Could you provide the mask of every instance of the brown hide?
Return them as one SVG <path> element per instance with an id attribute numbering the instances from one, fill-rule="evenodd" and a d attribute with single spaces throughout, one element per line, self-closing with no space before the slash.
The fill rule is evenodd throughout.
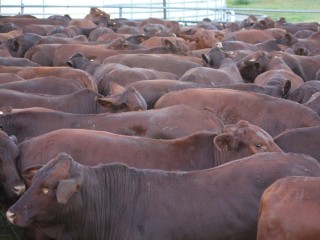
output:
<path id="1" fill-rule="evenodd" d="M 129 67 L 138 67 L 150 69 L 154 69 L 159 71 L 168 72 L 175 74 L 180 77 L 185 73 L 188 69 L 201 66 L 201 61 L 199 58 L 193 57 L 179 56 L 167 54 L 120 54 L 106 58 L 103 63 L 119 63 L 125 65 Z"/>
<path id="2" fill-rule="evenodd" d="M 265 190 L 261 198 L 259 218 L 257 240 L 272 240 L 276 239 L 287 240 L 302 240 L 317 239 L 320 233 L 320 226 L 317 220 L 320 213 L 320 207 L 319 203 L 320 199 L 320 194 L 318 190 L 320 185 L 320 177 L 314 177 L 290 176 L 279 180 L 274 183 Z"/>
<path id="3" fill-rule="evenodd" d="M 51 237 L 59 235 L 66 239 L 119 239 L 123 240 L 130 238 L 138 239 L 142 237 L 141 228 L 145 229 L 142 235 L 148 239 L 162 240 L 213 239 L 256 240 L 259 201 L 263 191 L 278 179 L 288 176 L 320 176 L 319 164 L 309 157 L 300 155 L 277 153 L 263 153 L 226 164 L 219 167 L 200 171 L 187 172 L 174 172 L 142 170 L 131 168 L 120 164 L 102 165 L 92 168 L 77 164 L 70 155 L 60 154 L 52 160 L 36 174 L 32 185 L 16 204 L 10 207 L 6 214 L 9 221 L 17 226 L 26 226 L 33 223 L 39 223 Z M 105 227 L 99 228 L 99 226 L 109 226 L 113 231 L 106 231 Z M 122 214 L 116 214 L 120 210 Z"/>
<path id="4" fill-rule="evenodd" d="M 156 110 L 120 113 L 90 114 L 73 114 L 40 108 L 14 109 L 0 109 L 2 113 L 0 116 L 0 125 L 7 134 L 16 136 L 19 143 L 26 138 L 34 137 L 57 129 L 66 128 L 87 129 L 105 131 L 125 135 L 144 136 L 154 138 L 171 139 L 186 136 L 196 132 L 206 130 L 218 134 L 224 131 L 224 127 L 219 116 L 209 110 L 199 110 L 191 108 L 187 106 L 181 105 Z"/>
<path id="5" fill-rule="evenodd" d="M 299 128 L 288 130 L 274 137 L 274 140 L 279 146 L 282 149 L 286 152 L 290 152 L 303 153 L 311 156 L 319 161 L 320 161 L 320 151 L 318 143 L 320 134 L 320 126 L 314 126 L 316 127 Z"/>
<path id="6" fill-rule="evenodd" d="M 80 90 L 86 88 L 83 82 L 76 79 L 72 79 L 56 77 L 52 76 L 46 76 L 48 77 L 43 77 L 31 79 L 25 81 L 21 81 L 9 83 L 0 84 L 0 89 L 9 89 L 26 93 L 35 93 L 53 95 L 63 95 L 72 93 Z"/>
<path id="7" fill-rule="evenodd" d="M 211 132 L 198 132 L 185 137 L 169 140 L 147 138 L 114 134 L 108 132 L 79 129 L 61 129 L 47 133 L 23 142 L 19 146 L 20 151 L 19 160 L 22 172 L 31 167 L 38 167 L 45 164 L 51 158 L 61 152 L 65 152 L 77 158 L 78 163 L 94 166 L 99 163 L 122 162 L 134 167 L 170 170 L 174 169 L 185 170 L 191 170 L 202 169 L 215 166 L 239 158 L 261 152 L 270 151 L 282 151 L 273 142 L 271 137 L 264 131 L 244 121 L 239 123 L 235 128 L 231 128 L 229 132 L 218 134 Z M 221 151 L 228 151 L 228 154 L 222 153 L 225 156 L 219 156 L 218 150 L 214 147 L 214 143 Z M 95 158 L 91 158 L 92 154 L 95 154 Z M 49 144 L 50 148 L 44 147 Z M 259 130 L 260 134 L 255 133 Z"/>
<path id="8" fill-rule="evenodd" d="M 73 69 L 69 67 L 32 67 L 28 68 L 18 67 L 0 67 L 0 73 L 13 73 L 25 79 L 30 79 L 40 77 L 45 77 L 49 76 L 62 77 L 74 79 L 76 79 L 80 81 L 89 89 L 93 90 L 97 92 L 98 90 L 97 84 L 95 78 L 86 72 L 82 70 L 77 69 Z"/>
<path id="9" fill-rule="evenodd" d="M 153 108 L 157 109 L 178 104 L 186 104 L 190 106 L 199 108 L 206 107 L 214 111 L 221 116 L 225 124 L 232 124 L 236 122 L 240 119 L 244 119 L 260 127 L 266 131 L 272 136 L 275 136 L 285 130 L 300 127 L 317 126 L 320 122 L 319 116 L 313 111 L 306 107 L 292 101 L 287 100 L 250 92 L 246 92 L 228 89 L 187 89 L 180 91 L 167 93 L 158 100 Z M 301 117 L 296 118 L 297 114 Z"/>

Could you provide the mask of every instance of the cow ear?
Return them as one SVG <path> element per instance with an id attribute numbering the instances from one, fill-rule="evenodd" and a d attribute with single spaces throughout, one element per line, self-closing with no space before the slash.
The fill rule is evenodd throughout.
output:
<path id="1" fill-rule="evenodd" d="M 67 66 L 74 68 L 74 65 L 72 61 L 70 60 L 66 62 Z"/>
<path id="2" fill-rule="evenodd" d="M 28 168 L 22 171 L 22 176 L 23 178 L 26 182 L 27 186 L 30 186 L 31 184 L 31 182 L 34 176 L 42 166 L 43 165 L 38 165 L 40 166 L 36 166 Z"/>
<path id="3" fill-rule="evenodd" d="M 101 98 L 96 98 L 97 103 L 98 103 L 103 106 L 108 108 L 109 107 L 118 106 L 120 104 L 118 100 L 119 99 L 114 98 L 105 97 Z"/>
<path id="4" fill-rule="evenodd" d="M 15 135 L 10 135 L 9 137 L 11 141 L 15 143 L 16 144 L 18 144 L 18 141 Z"/>
<path id="5" fill-rule="evenodd" d="M 125 50 L 130 50 L 130 47 L 128 43 L 124 43 L 123 45 L 122 43 L 122 49 Z"/>
<path id="6" fill-rule="evenodd" d="M 202 59 L 204 63 L 209 65 L 210 63 L 210 59 L 208 55 L 206 54 L 202 54 L 201 57 L 202 55 Z"/>
<path id="7" fill-rule="evenodd" d="M 291 81 L 290 80 L 286 80 L 283 87 L 283 95 L 286 99 L 291 88 Z"/>
<path id="8" fill-rule="evenodd" d="M 214 141 L 215 146 L 217 147 L 219 151 L 222 151 L 225 147 L 229 152 L 232 149 L 236 148 L 237 142 L 235 138 L 232 134 L 228 133 L 223 133 L 215 137 L 213 141 Z"/>
<path id="9" fill-rule="evenodd" d="M 66 204 L 73 195 L 77 192 L 78 186 L 77 182 L 76 180 L 72 178 L 73 179 L 62 180 L 61 179 L 57 188 L 56 194 L 58 203 L 62 204 Z"/>
<path id="10" fill-rule="evenodd" d="M 173 49 L 175 46 L 172 41 L 169 40 L 165 38 L 163 38 L 162 37 L 161 42 L 165 48 L 169 49 Z"/>
<path id="11" fill-rule="evenodd" d="M 290 33 L 286 33 L 285 36 L 285 40 L 286 42 L 290 47 L 293 43 L 293 35 Z"/>
<path id="12" fill-rule="evenodd" d="M 126 89 L 117 83 L 112 81 L 110 83 L 110 91 L 109 89 L 110 95 L 111 95 L 123 93 L 125 90 Z"/>
<path id="13" fill-rule="evenodd" d="M 4 106 L 0 108 L 0 113 L 1 115 L 4 114 L 2 115 L 10 114 L 11 113 L 13 108 L 11 107 L 13 106 Z"/>
<path id="14" fill-rule="evenodd" d="M 227 133 L 232 133 L 237 129 L 236 125 L 232 124 L 225 124 L 224 127 L 224 132 Z"/>
<path id="15" fill-rule="evenodd" d="M 279 50 L 283 52 L 287 49 L 288 49 L 288 46 L 280 44 L 279 44 L 276 46 L 280 49 Z"/>
<path id="16" fill-rule="evenodd" d="M 18 40 L 17 39 L 13 39 L 12 43 L 12 47 L 14 51 L 18 51 L 20 45 Z"/>
<path id="17" fill-rule="evenodd" d="M 264 20 L 260 20 L 259 23 L 260 26 L 265 27 L 266 25 L 266 21 Z"/>
<path id="18" fill-rule="evenodd" d="M 220 32 L 215 34 L 215 38 L 220 42 L 222 42 L 224 38 L 224 34 Z"/>
<path id="19" fill-rule="evenodd" d="M 258 62 L 254 62 L 253 65 L 254 69 L 259 69 L 260 67 L 260 63 Z"/>

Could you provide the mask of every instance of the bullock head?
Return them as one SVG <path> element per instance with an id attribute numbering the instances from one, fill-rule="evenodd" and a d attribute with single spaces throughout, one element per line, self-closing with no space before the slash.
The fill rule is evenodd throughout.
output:
<path id="1" fill-rule="evenodd" d="M 272 57 L 268 56 L 267 52 L 261 51 L 257 51 L 251 54 L 250 54 L 239 61 L 237 62 L 237 66 L 241 75 L 245 81 L 246 82 L 253 83 L 256 77 L 260 74 L 266 71 L 269 62 L 270 62 L 271 58 Z"/>
<path id="2" fill-rule="evenodd" d="M 72 157 L 64 153 L 61 153 L 55 158 L 51 160 L 34 175 L 31 185 L 22 197 L 12 206 L 11 206 L 7 212 L 7 219 L 13 224 L 24 227 L 32 223 L 40 223 L 44 225 L 52 221 L 62 207 L 71 200 L 73 196 L 78 192 L 82 185 L 83 181 L 83 169 L 72 158 Z"/>
<path id="3" fill-rule="evenodd" d="M 84 70 L 85 68 L 91 61 L 85 57 L 83 53 L 77 53 L 70 57 L 70 58 L 67 62 L 67 64 L 68 66 L 73 68 L 80 69 Z"/>
<path id="4" fill-rule="evenodd" d="M 241 120 L 234 126 L 226 127 L 226 132 L 219 135 L 214 138 L 214 143 L 221 152 L 224 148 L 225 149 L 236 153 L 235 159 L 251 155 L 262 152 L 283 152 L 274 142 L 272 137 L 269 134 L 259 127 L 251 124 L 247 121 Z"/>
<path id="5" fill-rule="evenodd" d="M 162 38 L 161 41 L 162 44 L 166 49 L 174 54 L 183 55 L 188 55 L 189 53 L 189 47 L 181 41 L 175 41 L 175 42 L 168 40 L 170 39 Z"/>
<path id="6" fill-rule="evenodd" d="M 207 54 L 202 54 L 202 59 L 204 66 L 208 66 L 214 68 L 218 68 L 220 67 L 223 60 L 229 57 L 229 53 L 227 53 L 222 50 L 221 49 L 220 45 L 218 45 L 210 50 Z"/>
<path id="7" fill-rule="evenodd" d="M 106 112 L 106 107 L 108 111 L 109 112 L 119 112 L 134 111 L 147 110 L 147 105 L 145 100 L 141 95 L 134 87 L 130 86 L 129 86 L 125 88 L 114 82 L 110 82 L 110 95 L 106 97 L 96 98 L 97 103 L 98 103 L 102 106 L 101 111 L 102 112 Z"/>
<path id="8" fill-rule="evenodd" d="M 199 27 L 193 35 L 181 35 L 179 36 L 183 38 L 190 43 L 189 46 L 190 50 L 195 50 L 215 47 L 217 43 L 221 41 L 224 37 L 224 35 L 223 34 L 218 32 L 216 33 L 211 30 L 207 30 Z"/>
<path id="9" fill-rule="evenodd" d="M 293 45 L 292 44 L 291 48 L 294 54 L 297 55 L 304 56 L 308 56 L 312 53 L 309 50 L 299 43 L 297 43 Z"/>
<path id="10" fill-rule="evenodd" d="M 266 17 L 262 20 L 260 20 L 254 23 L 251 27 L 251 29 L 259 29 L 264 30 L 270 28 L 275 28 L 276 26 L 276 22 L 270 18 L 268 17 Z"/>
<path id="11" fill-rule="evenodd" d="M 17 140 L 15 136 L 8 136 L 4 131 L 0 130 L 0 179 L 6 194 L 9 199 L 18 197 L 24 192 L 26 188 L 24 183 L 18 173 L 16 163 L 16 159 L 19 154 L 19 150 L 17 144 Z"/>
<path id="12" fill-rule="evenodd" d="M 110 20 L 110 15 L 103 11 L 98 8 L 94 7 L 93 7 L 91 8 L 90 9 L 90 13 L 84 17 L 86 18 L 85 19 L 91 20 L 94 23 L 98 25 L 98 23 L 101 18 L 106 18 L 104 19 Z"/>
<path id="13" fill-rule="evenodd" d="M 287 99 L 303 104 L 307 102 L 311 97 L 314 93 L 316 93 L 320 91 L 320 81 L 316 80 L 310 80 L 301 85 L 293 90 L 287 95 Z"/>

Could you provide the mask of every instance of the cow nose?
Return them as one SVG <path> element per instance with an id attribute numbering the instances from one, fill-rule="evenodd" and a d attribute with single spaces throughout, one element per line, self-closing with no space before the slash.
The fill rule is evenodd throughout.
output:
<path id="1" fill-rule="evenodd" d="M 14 213 L 9 210 L 6 212 L 6 215 L 7 219 L 10 223 L 14 224 L 13 223 L 16 217 L 15 213 Z"/>
<path id="2" fill-rule="evenodd" d="M 22 185 L 18 185 L 13 187 L 13 190 L 18 196 L 25 192 L 26 188 L 26 187 L 23 183 Z"/>

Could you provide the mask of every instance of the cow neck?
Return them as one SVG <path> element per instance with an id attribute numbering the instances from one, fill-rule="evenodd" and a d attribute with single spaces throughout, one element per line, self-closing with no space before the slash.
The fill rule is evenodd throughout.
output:
<path id="1" fill-rule="evenodd" d="M 91 221 L 84 224 L 91 229 L 94 225 L 96 232 L 101 235 L 94 236 L 88 230 L 89 234 L 86 239 L 141 239 L 145 233 L 140 228 L 150 221 L 157 221 L 154 216 L 158 216 L 162 214 L 161 207 L 154 207 L 158 206 L 157 201 L 163 197 L 167 191 L 171 191 L 172 185 L 176 186 L 178 183 L 186 181 L 185 172 L 171 172 L 159 170 L 129 168 L 121 164 L 109 164 L 104 167 L 93 168 L 86 176 L 97 176 L 93 184 L 91 177 L 87 179 L 88 184 L 85 188 L 90 189 L 87 198 L 93 199 L 90 201 L 86 201 L 89 207 L 98 206 L 92 202 L 97 201 L 102 208 L 98 209 L 95 208 L 96 212 Z M 96 218 L 99 213 L 101 220 Z M 88 214 L 83 217 L 88 220 Z M 146 233 L 151 229 L 145 229 Z M 103 216 L 102 210 L 104 210 L 105 215 Z M 102 195 L 96 193 L 101 191 Z M 157 222 L 152 223 L 156 226 Z"/>
<path id="2" fill-rule="evenodd" d="M 18 122 L 19 127 L 21 122 L 22 124 L 24 119 L 15 117 L 16 115 L 14 113 L 10 113 L 8 114 L 4 114 L 0 115 L 0 124 L 3 128 L 4 130 L 9 136 L 15 134 L 16 131 L 15 130 L 13 126 L 16 126 Z"/>
<path id="3" fill-rule="evenodd" d="M 71 198 L 67 204 L 62 207 L 58 213 L 58 224 L 63 225 L 64 231 L 71 234 L 73 239 L 130 239 L 130 231 L 132 223 L 132 215 L 136 206 L 137 201 L 136 197 L 136 193 L 139 188 L 139 178 L 133 176 L 127 173 L 129 170 L 125 165 L 115 164 L 109 164 L 105 167 L 101 166 L 94 168 L 84 167 L 83 175 L 84 179 L 83 184 L 79 192 Z"/>
<path id="4" fill-rule="evenodd" d="M 230 156 L 230 151 L 227 151 L 226 148 L 219 150 L 213 143 L 214 149 L 214 153 L 213 164 L 212 162 L 213 167 L 215 167 L 223 164 L 228 162 L 232 160 Z"/>
<path id="5" fill-rule="evenodd" d="M 185 170 L 199 170 L 214 167 L 215 165 L 215 154 L 216 150 L 214 148 L 213 139 L 217 134 L 210 132 L 200 132 L 190 136 L 192 137 L 181 138 L 182 141 L 188 139 L 188 141 L 181 145 L 180 151 L 184 154 L 182 161 L 189 165 L 182 169 Z M 175 139 L 176 143 L 174 144 L 179 145 L 178 139 Z M 188 159 L 188 163 L 186 163 L 187 161 Z"/>
<path id="6" fill-rule="evenodd" d="M 87 72 L 93 76 L 94 76 L 95 73 L 97 69 L 98 69 L 102 66 L 104 65 L 97 63 L 96 63 L 89 61 L 83 64 L 83 68 L 81 69 L 83 69 Z"/>

